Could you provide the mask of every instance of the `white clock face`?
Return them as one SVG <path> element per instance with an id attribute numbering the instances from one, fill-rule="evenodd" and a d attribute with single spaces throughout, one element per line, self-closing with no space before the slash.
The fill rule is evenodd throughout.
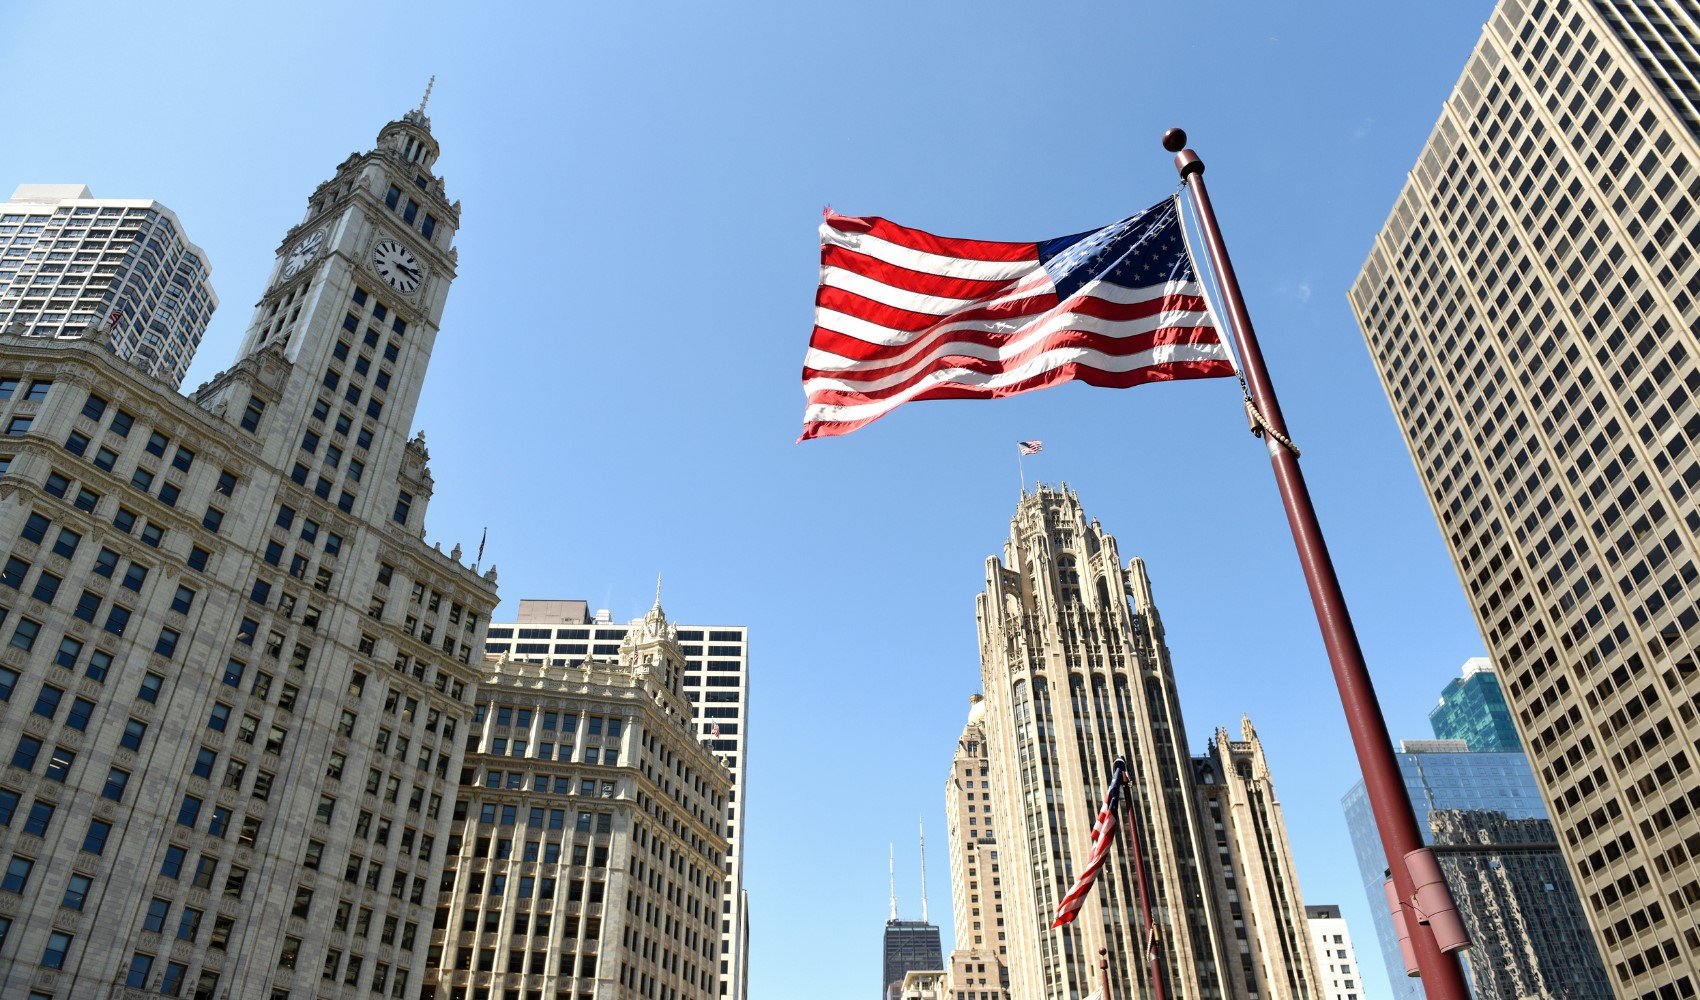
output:
<path id="1" fill-rule="evenodd" d="M 423 267 L 413 253 L 395 239 L 385 239 L 378 242 L 372 249 L 372 264 L 379 276 L 394 288 L 403 292 L 410 292 L 417 288 L 423 278 Z"/>
<path id="2" fill-rule="evenodd" d="M 292 277 L 303 269 L 313 258 L 325 240 L 325 231 L 321 229 L 314 232 L 302 240 L 291 253 L 283 272 L 285 278 Z"/>

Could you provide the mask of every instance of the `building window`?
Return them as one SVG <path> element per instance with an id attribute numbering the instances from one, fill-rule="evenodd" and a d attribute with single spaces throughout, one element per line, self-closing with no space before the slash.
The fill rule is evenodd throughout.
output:
<path id="1" fill-rule="evenodd" d="M 391 518 L 396 522 L 404 525 L 408 522 L 413 496 L 405 491 L 400 491 Z"/>
<path id="2" fill-rule="evenodd" d="M 256 432 L 264 413 L 266 405 L 263 401 L 251 396 L 240 423 L 241 429 L 251 432 Z"/>
<path id="3" fill-rule="evenodd" d="M 55 542 L 52 550 L 55 555 L 61 558 L 69 559 L 73 557 L 81 540 L 80 534 L 67 528 L 62 528 Z"/>
<path id="4" fill-rule="evenodd" d="M 84 909 L 92 882 L 88 876 L 77 874 L 72 874 L 69 879 L 66 890 L 61 903 L 62 907 L 73 910 L 80 911 Z"/>
<path id="5" fill-rule="evenodd" d="M 35 640 L 40 630 L 40 624 L 28 619 L 20 619 L 10 640 L 11 645 L 27 652 L 32 649 Z"/>
<path id="6" fill-rule="evenodd" d="M 73 939 L 71 935 L 61 932 L 51 933 L 40 963 L 45 968 L 56 970 L 62 970 Z"/>

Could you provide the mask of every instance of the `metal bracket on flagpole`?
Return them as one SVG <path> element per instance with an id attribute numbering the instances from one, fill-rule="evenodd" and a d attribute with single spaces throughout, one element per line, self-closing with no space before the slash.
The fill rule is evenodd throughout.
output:
<path id="1" fill-rule="evenodd" d="M 1268 422 L 1249 395 L 1247 393 L 1244 402 L 1251 433 L 1257 437 L 1262 438 L 1266 436 L 1287 450 L 1297 459 L 1300 455 L 1300 450 L 1293 441 L 1273 428 Z"/>

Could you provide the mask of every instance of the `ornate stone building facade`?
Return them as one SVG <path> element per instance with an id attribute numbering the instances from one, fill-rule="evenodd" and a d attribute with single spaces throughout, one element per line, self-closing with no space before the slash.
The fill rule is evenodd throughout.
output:
<path id="1" fill-rule="evenodd" d="M 696 732 L 729 770 L 734 784 L 726 800 L 726 833 L 731 845 L 726 864 L 725 897 L 721 906 L 721 996 L 733 1000 L 744 1000 L 747 992 L 749 935 L 749 899 L 743 884 L 744 817 L 747 811 L 746 781 L 749 740 L 750 638 L 747 625 L 677 625 L 680 649 L 685 659 L 681 691 L 691 705 Z M 581 661 L 586 655 L 611 656 L 627 634 L 628 626 L 615 623 L 609 611 L 592 612 L 584 600 L 520 599 L 515 621 L 490 624 L 485 652 L 519 661 L 562 666 Z"/>
<path id="2" fill-rule="evenodd" d="M 0 338 L 0 636 L 0 865 L 0 996 L 26 998 L 182 996 L 200 998 L 417 997 L 478 666 L 496 583 L 422 541 L 432 484 L 422 437 L 408 436 L 456 259 L 450 245 L 459 214 L 432 170 L 438 147 L 420 110 L 382 129 L 376 148 L 347 158 L 278 247 L 277 263 L 234 366 L 186 398 L 113 355 L 97 328 L 88 339 Z"/>
<path id="3" fill-rule="evenodd" d="M 1494 9 L 1350 292 L 1349 298 L 1526 746 L 1617 995 L 1627 997 L 1690 996 L 1700 989 L 1700 773 L 1695 766 L 1700 724 L 1700 509 L 1700 413 L 1700 237 L 1692 218 L 1700 192 L 1700 6 L 1690 0 L 1502 0 Z"/>
<path id="4" fill-rule="evenodd" d="M 1204 755 L 1193 759 L 1200 806 L 1212 832 L 1217 910 L 1227 916 L 1229 964 L 1239 966 L 1230 976 L 1248 997 L 1321 997 L 1322 990 L 1292 854 L 1263 745 L 1249 719 L 1242 719 L 1240 739 L 1233 739 L 1225 728 L 1218 728 Z"/>
<path id="5" fill-rule="evenodd" d="M 1067 1000 L 1090 993 L 1099 983 L 1098 949 L 1107 948 L 1111 999 L 1130 1000 L 1149 987 L 1138 892 L 1125 835 L 1072 926 L 1052 930 L 1051 917 L 1086 855 L 1088 839 L 1116 756 L 1128 756 L 1132 821 L 1122 832 L 1138 838 L 1158 933 L 1156 945 L 1170 998 L 1313 997 L 1314 976 L 1272 975 L 1281 955 L 1299 955 L 1306 948 L 1303 909 L 1295 882 L 1270 895 L 1267 906 L 1252 905 L 1247 896 L 1277 873 L 1290 877 L 1291 859 L 1255 857 L 1257 851 L 1285 852 L 1285 838 L 1241 829 L 1231 803 L 1223 817 L 1239 910 L 1231 906 L 1207 805 L 1225 792 L 1204 793 L 1201 776 L 1226 765 L 1236 774 L 1242 751 L 1226 745 L 1201 764 L 1190 757 L 1162 623 L 1142 561 L 1121 562 L 1116 540 L 1085 515 L 1074 492 L 1042 486 L 1019 502 L 1002 557 L 987 560 L 987 589 L 978 599 L 986 755 L 1001 870 L 1010 995 L 1028 1000 Z M 1220 782 L 1245 800 L 1247 824 L 1279 819 L 1265 773 L 1249 782 Z M 1257 946 L 1249 966 L 1241 960 L 1240 923 Z"/>
<path id="6" fill-rule="evenodd" d="M 732 777 L 697 736 L 681 686 L 686 664 L 675 629 L 658 602 L 646 616 L 627 627 L 615 658 L 580 657 L 565 667 L 491 656 L 486 665 L 454 827 L 429 956 L 431 982 L 425 996 L 450 1000 L 521 997 L 531 1000 L 621 1000 L 628 997 L 704 1000 L 720 996 L 721 912 L 727 852 L 725 807 Z"/>
<path id="7" fill-rule="evenodd" d="M 946 783 L 945 799 L 955 939 L 948 965 L 951 1000 L 1009 1000 L 1009 976 L 1005 961 L 1007 938 L 1002 867 L 994 818 L 987 739 L 984 725 L 985 701 L 976 694 L 970 698 L 969 718 L 959 739 Z"/>

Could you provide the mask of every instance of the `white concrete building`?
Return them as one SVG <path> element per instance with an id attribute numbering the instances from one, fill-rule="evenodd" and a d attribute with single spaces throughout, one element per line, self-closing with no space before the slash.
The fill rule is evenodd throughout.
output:
<path id="1" fill-rule="evenodd" d="M 1305 910 L 1317 965 L 1321 989 L 1320 1000 L 1358 1000 L 1365 995 L 1362 985 L 1361 971 L 1354 950 L 1349 929 L 1341 914 L 1339 906 L 1334 904 L 1306 905 Z"/>
<path id="2" fill-rule="evenodd" d="M 217 305 L 205 252 L 188 240 L 178 217 L 162 204 L 148 199 L 97 199 L 85 185 L 24 184 L 0 208 L 0 330 L 21 330 L 26 335 L 77 338 L 90 326 L 99 329 L 117 354 L 175 389 L 179 387 Z"/>
<path id="3" fill-rule="evenodd" d="M 746 625 L 678 625 L 678 639 L 685 662 L 682 688 L 690 704 L 696 733 L 726 766 L 733 777 L 732 793 L 727 797 L 725 830 L 730 843 L 721 913 L 721 996 L 734 1000 L 744 1000 L 747 990 L 749 925 L 748 896 L 742 887 L 749 679 L 749 639 Z M 590 658 L 609 658 L 616 654 L 630 627 L 614 623 L 609 611 L 591 612 L 586 601 L 521 599 L 516 621 L 491 623 L 485 648 L 485 654 L 553 666 L 569 666 Z"/>

